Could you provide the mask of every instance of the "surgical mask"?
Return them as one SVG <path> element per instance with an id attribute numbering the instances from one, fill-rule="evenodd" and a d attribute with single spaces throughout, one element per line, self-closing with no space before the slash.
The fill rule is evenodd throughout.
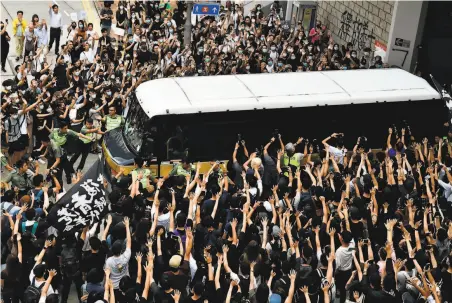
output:
<path id="1" fill-rule="evenodd" d="M 263 48 L 262 51 L 263 53 L 267 53 L 268 50 L 265 48 Z"/>
<path id="2" fill-rule="evenodd" d="M 351 57 L 356 58 L 357 55 L 354 53 L 353 54 L 352 52 Z"/>
<path id="3" fill-rule="evenodd" d="M 291 57 L 289 57 L 293 60 L 297 59 L 296 58 L 296 56 L 295 55 L 291 55 Z"/>
<path id="4" fill-rule="evenodd" d="M 308 56 L 308 61 L 311 61 L 312 60 L 312 56 Z"/>
<path id="5" fill-rule="evenodd" d="M 75 76 L 79 76 L 80 72 L 75 72 L 75 74 L 74 72 Z"/>
<path id="6" fill-rule="evenodd" d="M 282 67 L 283 65 L 283 63 L 282 62 L 278 62 L 278 67 Z"/>
<path id="7" fill-rule="evenodd" d="M 338 46 L 334 46 L 334 50 L 338 50 Z"/>
<path id="8" fill-rule="evenodd" d="M 276 49 L 275 45 L 274 47 L 273 45 L 271 48 L 272 51 L 275 51 Z"/>
<path id="9" fill-rule="evenodd" d="M 155 16 L 156 21 L 159 21 L 160 17 L 161 16 L 156 15 L 158 16 Z"/>
<path id="10" fill-rule="evenodd" d="M 145 21 L 148 25 L 151 21 L 150 19 L 146 19 Z"/>
<path id="11" fill-rule="evenodd" d="M 171 22 L 167 22 L 167 26 L 169 27 L 173 24 Z"/>
<path id="12" fill-rule="evenodd" d="M 238 52 L 240 54 L 244 53 L 243 52 L 243 50 L 239 49 Z"/>
<path id="13" fill-rule="evenodd" d="M 96 104 L 94 107 L 96 109 L 100 108 L 98 107 L 100 106 Z M 91 101 L 93 101 L 92 99 Z"/>
<path id="14" fill-rule="evenodd" d="M 262 35 L 260 39 L 262 40 L 260 41 L 265 41 L 265 37 L 263 36 Z"/>
<path id="15" fill-rule="evenodd" d="M 312 46 L 308 46 L 308 51 L 311 51 L 312 50 Z"/>
<path id="16" fill-rule="evenodd" d="M 123 10 L 124 8 L 124 6 L 120 6 L 120 9 Z"/>
<path id="17" fill-rule="evenodd" d="M 292 48 L 288 48 L 287 50 L 288 52 L 292 52 L 294 50 Z"/>
<path id="18" fill-rule="evenodd" d="M 111 91 L 107 91 L 106 94 L 109 96 L 111 96 Z"/>
<path id="19" fill-rule="evenodd" d="M 141 42 L 146 43 L 146 39 L 142 39 Z"/>
<path id="20" fill-rule="evenodd" d="M 91 94 L 90 97 L 94 99 L 96 96 L 96 94 Z"/>
<path id="21" fill-rule="evenodd" d="M 84 28 L 84 25 L 83 24 L 79 24 L 79 28 L 82 29 Z"/>
<path id="22" fill-rule="evenodd" d="M 172 34 L 174 31 L 171 27 L 169 30 L 169 34 L 170 32 Z"/>
<path id="23" fill-rule="evenodd" d="M 46 111 L 49 113 L 52 113 L 53 111 L 51 107 L 49 107 L 49 109 L 48 107 Z"/>
<path id="24" fill-rule="evenodd" d="M 260 11 L 261 9 L 261 7 L 257 7 L 257 10 Z"/>
<path id="25" fill-rule="evenodd" d="M 18 119 L 18 115 L 16 114 L 11 116 L 13 119 Z"/>
<path id="26" fill-rule="evenodd" d="M 364 52 L 364 56 L 369 56 L 369 52 Z"/>
<path id="27" fill-rule="evenodd" d="M 250 66 L 246 66 L 246 70 L 250 70 Z"/>
<path id="28" fill-rule="evenodd" d="M 42 110 L 44 109 L 44 105 L 40 105 L 39 107 L 41 111 Z"/>
<path id="29" fill-rule="evenodd" d="M 201 54 L 204 50 L 203 48 L 199 48 L 198 50 Z"/>
<path id="30" fill-rule="evenodd" d="M 208 62 L 206 63 L 210 62 L 210 58 L 205 58 L 205 62 Z"/>
<path id="31" fill-rule="evenodd" d="M 273 64 L 274 63 L 270 61 L 269 63 L 268 61 L 268 66 L 272 66 Z"/>

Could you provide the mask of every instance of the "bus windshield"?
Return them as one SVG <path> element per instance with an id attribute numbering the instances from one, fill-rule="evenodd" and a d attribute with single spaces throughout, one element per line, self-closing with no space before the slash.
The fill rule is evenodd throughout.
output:
<path id="1" fill-rule="evenodd" d="M 144 136 L 146 132 L 150 130 L 150 119 L 144 111 L 139 103 L 133 94 L 132 99 L 130 103 L 130 107 L 127 114 L 123 131 L 124 138 L 128 146 L 137 154 L 139 153 L 142 145 L 142 141 Z"/>

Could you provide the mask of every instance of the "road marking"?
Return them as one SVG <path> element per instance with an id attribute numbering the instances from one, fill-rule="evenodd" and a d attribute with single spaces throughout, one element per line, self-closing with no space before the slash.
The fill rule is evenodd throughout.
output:
<path id="1" fill-rule="evenodd" d="M 67 15 L 65 16 L 69 16 L 69 15 L 64 9 L 64 13 Z"/>

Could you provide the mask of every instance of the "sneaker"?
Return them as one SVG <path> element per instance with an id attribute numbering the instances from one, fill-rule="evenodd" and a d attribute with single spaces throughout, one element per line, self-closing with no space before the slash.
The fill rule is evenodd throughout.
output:
<path id="1" fill-rule="evenodd" d="M 2 68 L 1 71 L 5 73 L 7 72 L 5 68 Z"/>
<path id="2" fill-rule="evenodd" d="M 59 56 L 59 53 L 57 52 L 54 54 L 57 56 Z"/>
<path id="3" fill-rule="evenodd" d="M 69 185 L 72 184 L 72 179 L 71 178 L 67 178 L 66 181 L 68 182 L 65 182 Z"/>

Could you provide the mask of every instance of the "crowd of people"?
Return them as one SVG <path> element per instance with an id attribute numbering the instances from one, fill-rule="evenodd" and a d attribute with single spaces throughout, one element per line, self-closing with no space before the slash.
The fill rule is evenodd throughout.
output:
<path id="1" fill-rule="evenodd" d="M 232 147 L 227 171 L 214 161 L 208 173 L 200 174 L 200 166 L 185 159 L 166 176 L 154 177 L 142 158 L 135 158 L 135 169 L 127 176 L 122 169 L 112 177 L 108 190 L 109 213 L 101 222 L 72 233 L 62 233 L 49 224 L 47 217 L 67 189 L 80 181 L 88 154 L 100 152 L 98 145 L 105 133 L 123 125 L 131 93 L 141 82 L 166 77 L 310 71 L 385 67 L 380 57 L 372 58 L 370 50 L 360 54 L 350 45 L 336 45 L 329 31 L 319 21 L 313 29 L 304 29 L 300 23 L 288 26 L 281 21 L 281 9 L 277 1 L 271 4 L 269 14 L 264 15 L 260 3 L 245 17 L 241 5 L 227 2 L 217 17 L 188 16 L 194 24 L 189 45 L 184 45 L 185 3 L 181 1 L 133 2 L 119 1 L 114 12 L 108 1 L 100 12 L 101 33 L 96 33 L 93 24 L 80 20 L 71 24 L 64 44 L 59 45 L 63 29 L 58 4 L 49 5 L 49 23 L 35 15 L 27 23 L 28 13 L 19 11 L 12 25 L 17 57 L 16 76 L 3 82 L 1 114 L 2 167 L 1 294 L 3 302 L 67 302 L 73 283 L 80 302 L 255 302 L 259 303 L 324 302 L 452 302 L 452 271 L 451 240 L 452 146 L 449 142 L 452 134 L 433 134 L 428 138 L 419 138 L 405 125 L 401 128 L 380 126 L 387 141 L 386 151 L 372 151 L 361 137 L 349 153 L 343 145 L 344 134 L 333 134 L 323 140 L 320 150 L 315 155 L 312 144 L 301 138 L 291 144 L 278 133 L 266 143 L 261 154 L 249 153 L 244 140 Z M 2 71 L 5 65 L 9 47 L 8 23 L 0 22 Z M 54 42 L 56 62 L 48 60 Z"/>

